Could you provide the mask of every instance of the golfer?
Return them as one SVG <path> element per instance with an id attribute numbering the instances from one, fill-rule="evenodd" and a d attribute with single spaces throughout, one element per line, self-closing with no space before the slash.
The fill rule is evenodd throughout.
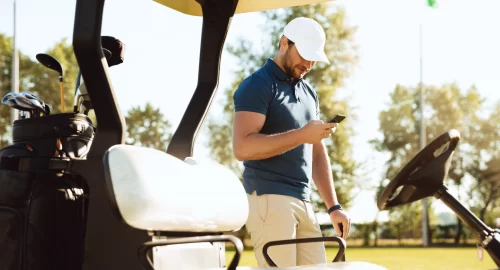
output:
<path id="1" fill-rule="evenodd" d="M 288 22 L 280 39 L 276 55 L 242 82 L 233 95 L 235 110 L 233 132 L 233 149 L 238 160 L 244 161 L 243 184 L 249 200 L 249 215 L 246 225 L 251 238 L 259 267 L 268 267 L 262 253 L 263 245 L 269 241 L 322 236 L 310 199 L 311 182 L 314 181 L 324 202 L 329 210 L 330 218 L 336 232 L 346 238 L 350 227 L 350 219 L 337 200 L 329 159 L 323 140 L 331 135 L 337 128 L 337 124 L 321 122 L 320 117 L 318 95 L 304 77 L 314 66 L 317 60 L 330 64 L 324 51 L 325 32 L 317 22 L 309 18 L 300 17 Z M 309 264 L 326 263 L 324 242 L 274 246 L 268 249 L 269 254 L 278 267 L 286 267 Z M 342 223 L 343 231 L 338 226 Z"/>

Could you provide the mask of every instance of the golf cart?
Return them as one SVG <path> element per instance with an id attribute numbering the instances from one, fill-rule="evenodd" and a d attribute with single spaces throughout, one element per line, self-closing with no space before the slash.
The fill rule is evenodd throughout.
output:
<path id="1" fill-rule="evenodd" d="M 140 269 L 141 264 L 146 269 L 163 269 L 167 263 L 173 269 L 195 268 L 202 266 L 206 268 L 225 266 L 224 247 L 215 243 L 220 242 L 232 242 L 237 251 L 228 269 L 235 269 L 242 254 L 242 243 L 238 238 L 222 233 L 238 230 L 244 225 L 248 214 L 248 204 L 244 190 L 238 178 L 226 168 L 217 164 L 199 163 L 191 157 L 195 138 L 217 88 L 220 58 L 231 18 L 236 13 L 322 2 L 317 0 L 269 1 L 262 1 L 257 5 L 252 1 L 214 0 L 202 1 L 165 1 L 160 3 L 189 15 L 203 15 L 203 22 L 198 85 L 177 130 L 173 136 L 166 153 L 153 149 L 123 144 L 125 125 L 114 96 L 100 42 L 100 33 L 104 0 L 77 0 L 73 41 L 74 50 L 86 87 L 89 99 L 97 119 L 98 128 L 86 159 L 72 161 L 71 172 L 83 175 L 89 186 L 88 214 L 86 224 L 84 269 Z M 349 268 L 384 269 L 368 263 L 344 261 L 345 241 L 339 237 L 310 238 L 295 241 L 333 241 L 339 243 L 339 250 L 332 267 Z M 267 252 L 268 248 L 272 254 L 272 245 L 291 244 L 290 240 L 267 243 L 264 250 L 269 265 L 275 265 Z M 199 246 L 185 245 L 209 241 L 209 250 Z M 168 168 L 168 176 L 158 180 L 158 175 L 165 175 L 165 168 Z M 153 263 L 147 254 L 153 249 Z M 207 175 L 213 176 L 207 182 Z M 185 260 L 175 264 L 176 260 Z"/>
<path id="2" fill-rule="evenodd" d="M 248 208 L 245 192 L 238 179 L 229 169 L 215 163 L 199 162 L 192 157 L 194 141 L 217 88 L 220 58 L 231 18 L 234 14 L 239 13 L 325 2 L 327 0 L 183 0 L 157 0 L 160 4 L 186 14 L 203 17 L 198 84 L 178 128 L 173 136 L 166 153 L 153 149 L 124 144 L 125 123 L 117 103 L 108 73 L 109 64 L 104 55 L 101 42 L 101 30 L 104 0 L 76 0 L 76 6 L 73 43 L 74 50 L 86 88 L 85 109 L 94 109 L 98 125 L 85 156 L 58 158 L 51 158 L 47 169 L 58 170 L 64 174 L 81 176 L 85 181 L 85 211 L 82 215 L 84 233 L 76 238 L 84 239 L 80 257 L 73 259 L 74 266 L 66 269 L 157 269 L 218 269 L 225 267 L 224 246 L 216 243 L 233 242 L 236 252 L 227 269 L 241 269 L 245 267 L 238 266 L 243 247 L 240 239 L 223 233 L 240 229 L 246 221 Z M 414 201 L 433 195 L 442 200 L 470 226 L 477 231 L 481 238 L 481 245 L 500 267 L 500 233 L 486 226 L 449 194 L 443 184 L 449 168 L 452 154 L 459 140 L 459 134 L 454 130 L 442 135 L 432 142 L 415 157 L 385 189 L 378 201 L 378 208 L 385 209 Z M 333 241 L 339 243 L 339 251 L 331 263 L 319 265 L 301 266 L 293 269 L 385 269 L 380 266 L 362 262 L 350 262 L 345 260 L 346 243 L 341 237 L 322 237 L 316 238 L 275 241 L 266 244 L 263 253 L 269 265 L 276 266 L 272 260 L 272 246 L 315 241 Z M 60 114 L 86 118 L 79 112 L 74 114 Z M 43 116 L 29 121 L 43 121 Z M 393 196 L 400 186 L 402 191 Z M 64 269 L 59 266 L 50 269 Z M 23 265 L 23 270 L 30 267 Z"/>
<path id="3" fill-rule="evenodd" d="M 241 250 L 241 244 L 236 238 L 220 234 L 225 231 L 237 230 L 243 225 L 247 215 L 246 196 L 236 177 L 222 167 L 212 166 L 203 167 L 190 162 L 194 141 L 217 88 L 220 58 L 231 18 L 237 13 L 248 12 L 325 2 L 325 0 L 269 0 L 265 1 L 247 0 L 155 0 L 160 4 L 186 14 L 203 17 L 199 67 L 198 85 L 179 125 L 173 136 L 166 153 L 160 153 L 154 150 L 123 145 L 123 119 L 118 109 L 100 48 L 99 40 L 104 0 L 77 0 L 73 45 L 83 75 L 88 83 L 87 87 L 99 125 L 89 157 L 83 164 L 92 170 L 80 168 L 80 172 L 93 172 L 86 176 L 91 190 L 86 246 L 86 268 L 95 269 L 110 266 L 122 269 L 132 269 L 135 264 L 134 257 L 136 248 L 140 246 L 139 255 L 143 266 L 147 268 L 150 262 L 146 252 L 156 246 L 205 241 L 233 241 L 237 251 L 229 268 L 234 269 L 237 265 Z M 452 154 L 459 140 L 459 133 L 451 131 L 437 138 L 418 154 L 385 189 L 378 201 L 378 208 L 384 209 L 418 200 L 433 195 L 440 199 L 481 236 L 480 244 L 500 267 L 500 233 L 486 226 L 449 194 L 443 184 L 449 168 Z M 376 265 L 346 265 L 338 261 L 344 257 L 345 242 L 341 238 L 333 237 L 341 246 L 335 260 L 325 267 L 332 268 L 359 268 L 368 269 Z M 264 251 L 269 264 L 274 265 L 266 250 L 272 245 L 289 244 L 290 240 L 266 244 Z M 151 241 L 145 233 L 146 229 L 154 236 L 165 236 L 166 240 Z M 154 180 L 156 175 L 162 175 L 167 167 L 170 175 L 159 181 Z M 218 175 L 210 178 L 210 185 L 204 184 L 207 175 Z M 396 197 L 392 195 L 398 187 L 403 187 Z M 441 153 L 433 154 L 444 145 L 448 145 Z M 200 203 L 204 205 L 203 212 L 199 208 Z M 198 185 L 201 192 L 193 190 Z M 104 155 L 104 167 L 100 164 Z"/>

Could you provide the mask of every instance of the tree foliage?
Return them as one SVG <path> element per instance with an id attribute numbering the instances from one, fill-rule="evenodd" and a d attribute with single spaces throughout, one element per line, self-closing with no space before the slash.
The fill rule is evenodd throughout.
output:
<path id="1" fill-rule="evenodd" d="M 31 83 L 29 88 L 24 90 L 29 90 L 34 93 L 51 106 L 51 111 L 54 113 L 60 113 L 61 111 L 60 91 L 58 73 L 42 65 L 35 59 L 33 63 L 23 69 L 27 68 L 28 74 L 28 78 Z M 55 44 L 54 47 L 45 52 L 46 53 L 52 56 L 60 62 L 63 69 L 64 101 L 65 112 L 73 112 L 73 107 L 74 93 L 77 74 L 79 69 L 72 46 L 65 37 L 61 42 Z"/>
<path id="2" fill-rule="evenodd" d="M 61 104 L 60 100 L 58 75 L 56 71 L 51 70 L 41 64 L 34 58 L 25 55 L 22 51 L 18 50 L 19 54 L 19 92 L 29 91 L 40 97 L 45 103 L 49 104 L 53 113 L 59 113 Z M 57 43 L 50 49 L 44 52 L 56 58 L 63 66 L 64 74 L 65 103 L 66 111 L 73 111 L 72 105 L 73 101 L 74 89 L 78 67 L 73 51 L 72 47 L 65 38 Z M 12 38 L 0 33 L 0 93 L 2 97 L 11 91 L 12 67 Z M 0 110 L 0 147 L 4 147 L 10 140 L 11 120 L 10 107 L 1 103 Z"/>
<path id="3" fill-rule="evenodd" d="M 144 109 L 139 106 L 131 108 L 128 112 L 125 120 L 127 127 L 127 132 L 126 143 L 129 144 L 152 148 L 163 151 L 167 151 L 167 146 L 172 136 L 170 129 L 171 125 L 160 110 L 159 108 L 154 108 L 150 103 L 146 103 Z"/>
<path id="4" fill-rule="evenodd" d="M 210 135 L 209 146 L 211 150 L 212 157 L 222 164 L 231 168 L 237 173 L 241 173 L 241 166 L 234 157 L 232 146 L 232 127 L 234 108 L 232 97 L 235 90 L 240 82 L 264 64 L 267 58 L 273 57 L 277 51 L 278 41 L 282 34 L 282 30 L 287 23 L 294 18 L 302 16 L 312 18 L 318 21 L 325 30 L 327 38 L 325 49 L 332 65 L 328 66 L 319 62 L 306 78 L 316 90 L 319 96 L 321 115 L 322 120 L 328 121 L 337 113 L 344 114 L 348 116 L 327 143 L 328 153 L 331 159 L 336 191 L 340 201 L 344 206 L 349 207 L 352 198 L 350 193 L 353 186 L 357 165 L 352 158 L 352 146 L 349 140 L 353 134 L 352 121 L 356 118 L 347 101 L 337 98 L 338 90 L 352 71 L 357 62 L 356 49 L 353 38 L 356 29 L 346 24 L 344 10 L 336 8 L 326 4 L 315 4 L 311 5 L 261 12 L 266 21 L 262 30 L 262 46 L 256 46 L 252 41 L 242 38 L 235 44 L 228 44 L 227 51 L 238 60 L 238 68 L 233 72 L 235 79 L 231 86 L 224 91 L 224 105 L 222 114 L 218 114 L 209 121 L 208 126 Z M 315 186 L 313 199 L 319 209 L 324 209 L 324 205 L 318 201 L 319 196 Z"/>
<path id="5" fill-rule="evenodd" d="M 143 110 L 140 106 L 130 109 L 126 117 L 128 137 L 126 139 L 128 143 L 165 150 L 168 143 L 171 137 L 170 129 L 171 125 L 168 121 L 164 119 L 164 115 L 157 108 L 153 108 L 150 104 L 146 104 Z M 30 57 L 19 51 L 19 91 L 22 92 L 27 90 L 35 94 L 51 107 L 51 114 L 61 113 L 61 106 L 58 73 L 40 64 L 35 58 Z M 65 113 L 73 111 L 73 105 L 76 77 L 79 69 L 72 46 L 66 39 L 63 39 L 51 48 L 44 52 L 56 58 L 61 64 L 63 68 Z M 0 93 L 2 97 L 6 94 L 11 91 L 12 63 L 12 39 L 0 33 Z M 0 107 L 0 147 L 6 146 L 10 141 L 11 122 L 10 107 L 3 104 Z M 92 110 L 89 116 L 95 121 Z"/>

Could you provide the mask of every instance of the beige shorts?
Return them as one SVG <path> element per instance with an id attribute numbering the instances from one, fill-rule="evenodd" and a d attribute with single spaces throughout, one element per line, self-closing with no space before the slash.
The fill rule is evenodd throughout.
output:
<path id="1" fill-rule="evenodd" d="M 319 237 L 323 236 L 316 218 L 312 204 L 289 196 L 279 195 L 263 195 L 257 196 L 255 191 L 250 195 L 247 194 L 249 202 L 249 215 L 246 226 L 254 246 L 254 251 L 259 267 L 268 267 L 262 252 L 264 244 L 270 241 L 300 238 Z M 323 242 L 292 244 L 268 247 L 268 254 L 278 267 L 290 267 L 300 265 L 326 263 L 325 247 Z"/>

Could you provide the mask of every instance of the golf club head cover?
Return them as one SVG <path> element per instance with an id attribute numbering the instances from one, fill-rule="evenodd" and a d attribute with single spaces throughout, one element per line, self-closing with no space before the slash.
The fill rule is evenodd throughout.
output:
<path id="1" fill-rule="evenodd" d="M 116 38 L 111 36 L 102 36 L 101 39 L 101 43 L 102 47 L 110 51 L 112 55 L 110 60 L 108 62 L 109 67 L 123 63 L 124 59 L 125 49 L 125 44 Z"/>

